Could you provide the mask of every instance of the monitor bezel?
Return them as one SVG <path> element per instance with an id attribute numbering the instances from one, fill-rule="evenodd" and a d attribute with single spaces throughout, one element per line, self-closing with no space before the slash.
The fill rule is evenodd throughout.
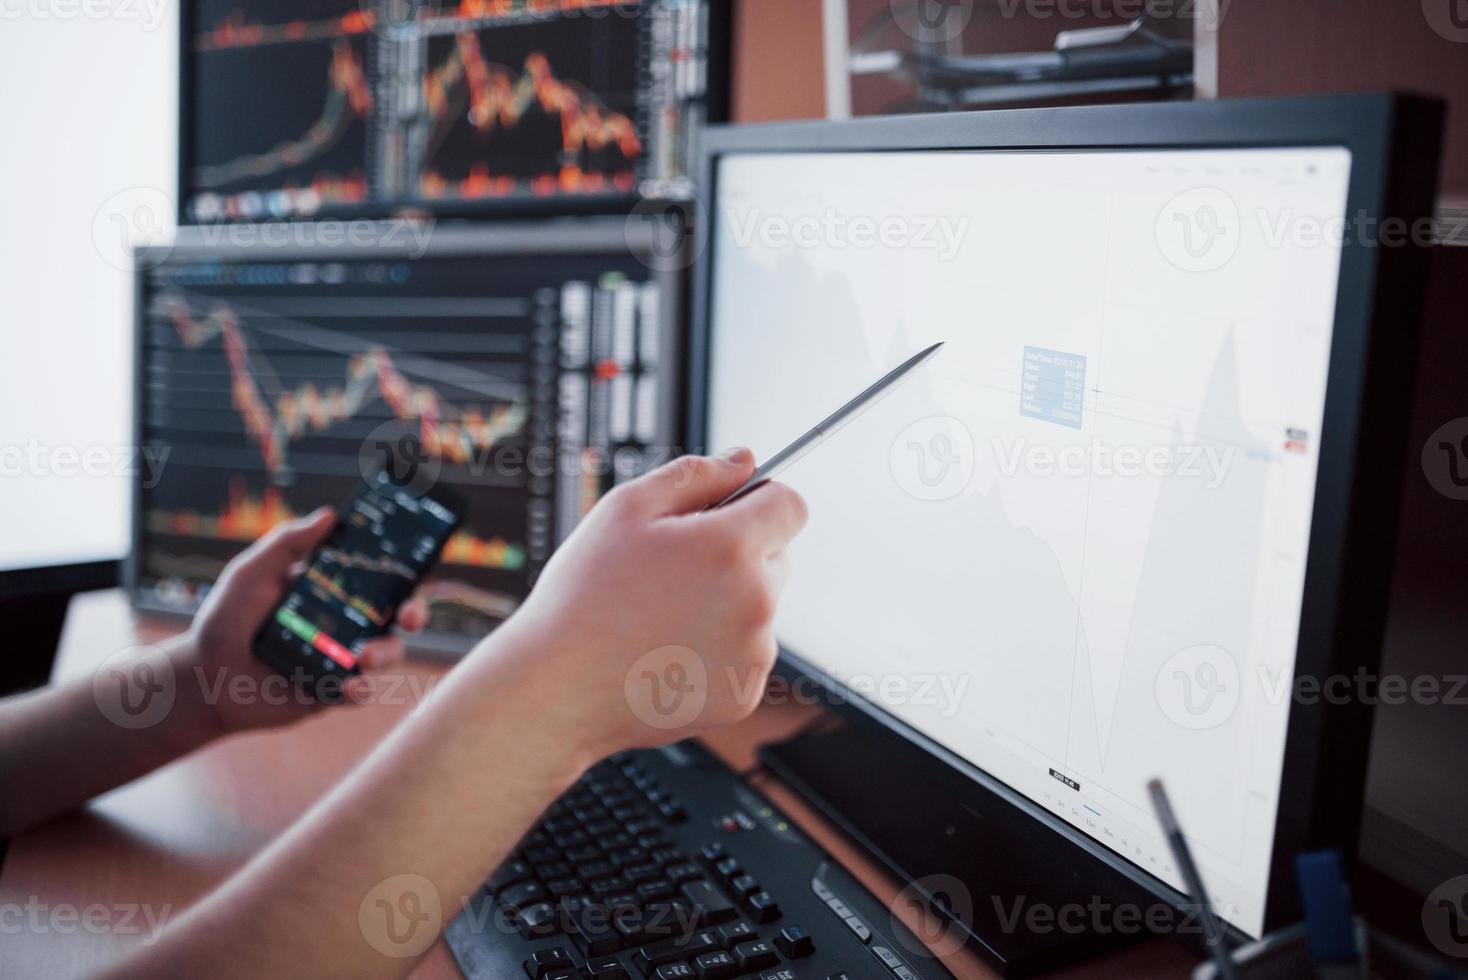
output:
<path id="1" fill-rule="evenodd" d="M 340 229 L 305 222 L 283 225 L 280 239 L 291 244 L 275 244 L 258 236 L 244 236 L 242 243 L 199 226 L 180 228 L 174 244 L 144 247 L 134 252 L 132 338 L 133 375 L 132 380 L 133 444 L 142 447 L 147 409 L 145 343 L 148 278 L 153 269 L 172 262 L 237 262 L 346 261 L 516 255 L 632 255 L 649 267 L 649 278 L 660 284 L 664 298 L 661 311 L 666 361 L 674 384 L 664 386 L 661 414 L 675 447 L 682 439 L 685 398 L 679 366 L 687 359 L 682 324 L 686 318 L 686 263 L 663 253 L 657 230 L 636 215 L 627 219 L 604 216 L 565 217 L 543 221 L 433 223 L 421 252 L 413 235 L 402 232 L 403 221 L 355 219 L 350 227 L 364 231 L 361 235 L 340 235 Z M 143 519 L 144 490 L 141 467 L 129 490 L 130 548 L 121 565 L 121 581 L 132 606 L 139 611 L 173 617 L 191 617 L 200 604 L 181 607 L 152 601 L 140 584 L 142 548 L 147 535 Z M 412 652 L 452 660 L 469 651 L 482 637 L 453 633 L 424 631 L 405 637 Z"/>
<path id="2" fill-rule="evenodd" d="M 293 223 L 330 219 L 414 217 L 471 218 L 494 220 L 623 214 L 646 198 L 638 191 L 626 192 L 597 192 L 565 197 L 468 200 L 433 200 L 410 195 L 399 198 L 327 203 L 311 214 L 290 214 L 282 218 L 228 219 L 222 223 Z M 176 112 L 178 134 L 174 196 L 178 225 L 195 224 L 189 217 L 194 196 L 189 176 L 192 170 L 194 65 L 191 39 L 196 25 L 198 0 L 182 0 L 179 15 Z M 706 99 L 707 125 L 718 125 L 729 121 L 732 92 L 733 24 L 732 0 L 709 0 Z M 697 153 L 689 160 L 690 169 L 696 169 L 701 158 Z"/>
<path id="3" fill-rule="evenodd" d="M 1441 103 L 1426 98 L 1381 94 L 972 112 L 712 128 L 707 135 L 699 185 L 702 220 L 698 225 L 689 351 L 687 432 L 694 452 L 720 448 L 706 446 L 713 253 L 720 161 L 727 156 L 788 153 L 1207 149 L 1333 146 L 1348 149 L 1352 159 L 1346 212 L 1414 222 L 1432 215 L 1443 119 Z M 1307 557 L 1296 674 L 1321 678 L 1379 669 L 1426 274 L 1425 257 L 1418 247 L 1373 247 L 1353 239 L 1342 250 L 1316 494 Z M 1266 895 L 1264 933 L 1296 920 L 1300 912 L 1292 859 L 1301 850 L 1333 846 L 1353 860 L 1360 824 L 1372 714 L 1364 699 L 1330 707 L 1320 699 L 1291 707 Z M 781 646 L 781 667 L 827 688 L 838 712 L 882 737 L 897 738 L 917 747 L 933 775 L 962 793 L 994 793 L 1165 901 L 1184 909 L 1188 898 L 1021 794 Z M 1236 939 L 1250 935 L 1230 922 Z"/>

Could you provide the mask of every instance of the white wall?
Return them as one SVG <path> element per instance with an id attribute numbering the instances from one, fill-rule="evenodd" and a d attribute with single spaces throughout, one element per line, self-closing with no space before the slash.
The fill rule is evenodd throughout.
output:
<path id="1" fill-rule="evenodd" d="M 131 285 L 123 243 L 171 235 L 176 150 L 177 6 L 168 0 L 0 0 L 0 570 L 122 557 L 127 547 L 131 412 Z"/>

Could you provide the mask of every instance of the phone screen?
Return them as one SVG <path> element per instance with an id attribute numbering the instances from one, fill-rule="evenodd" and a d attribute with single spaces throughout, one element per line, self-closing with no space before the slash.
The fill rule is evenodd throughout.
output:
<path id="1" fill-rule="evenodd" d="M 255 646 L 257 655 L 283 673 L 301 673 L 307 679 L 354 674 L 362 645 L 390 628 L 397 606 L 407 598 L 457 527 L 462 513 L 456 505 L 421 495 L 381 474 L 369 482 L 345 505 L 333 530 L 261 631 Z"/>

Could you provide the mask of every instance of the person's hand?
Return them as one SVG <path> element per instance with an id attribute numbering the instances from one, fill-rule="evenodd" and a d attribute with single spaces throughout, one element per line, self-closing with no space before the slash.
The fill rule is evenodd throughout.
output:
<path id="1" fill-rule="evenodd" d="M 226 733 L 289 724 L 313 712 L 319 705 L 302 690 L 254 656 L 251 648 L 258 630 L 284 596 L 290 583 L 304 571 L 304 562 L 327 535 L 335 522 L 332 508 L 322 508 L 307 517 L 277 526 L 229 563 L 194 619 L 189 633 L 194 671 L 188 682 L 205 686 L 216 720 Z M 369 698 L 372 680 L 369 675 L 398 665 L 406 656 L 401 638 L 390 633 L 364 644 L 359 661 L 363 674 L 348 679 L 342 689 L 344 700 L 357 703 Z M 404 603 L 397 612 L 397 625 L 408 631 L 420 630 L 427 620 L 427 608 L 419 599 Z"/>
<path id="2" fill-rule="evenodd" d="M 527 602 L 503 628 L 509 641 L 483 647 L 520 660 L 514 667 L 533 673 L 532 684 L 549 722 L 596 756 L 671 742 L 742 719 L 757 707 L 777 654 L 771 623 L 786 574 L 786 546 L 806 523 L 804 500 L 788 487 L 772 482 L 719 511 L 704 511 L 740 486 L 753 473 L 754 461 L 748 450 L 734 450 L 718 458 L 686 457 L 612 491 L 593 510 L 548 563 Z"/>

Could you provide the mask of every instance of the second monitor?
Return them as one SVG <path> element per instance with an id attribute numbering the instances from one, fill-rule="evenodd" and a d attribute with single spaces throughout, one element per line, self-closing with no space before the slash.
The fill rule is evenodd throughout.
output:
<path id="1" fill-rule="evenodd" d="M 138 437 L 161 465 L 138 479 L 130 581 L 138 601 L 147 608 L 190 613 L 230 558 L 276 523 L 346 499 L 363 477 L 384 466 L 407 467 L 415 478 L 455 489 L 469 502 L 462 527 L 445 548 L 441 566 L 424 588 L 432 614 L 424 645 L 462 650 L 517 608 L 548 556 L 605 489 L 666 456 L 674 436 L 677 278 L 652 271 L 653 259 L 629 243 L 621 220 L 572 219 L 529 226 L 491 225 L 455 230 L 397 224 L 374 225 L 376 243 L 352 246 L 314 244 L 312 226 L 291 226 L 301 239 L 292 246 L 246 248 L 194 243 L 143 255 L 138 282 Z"/>

